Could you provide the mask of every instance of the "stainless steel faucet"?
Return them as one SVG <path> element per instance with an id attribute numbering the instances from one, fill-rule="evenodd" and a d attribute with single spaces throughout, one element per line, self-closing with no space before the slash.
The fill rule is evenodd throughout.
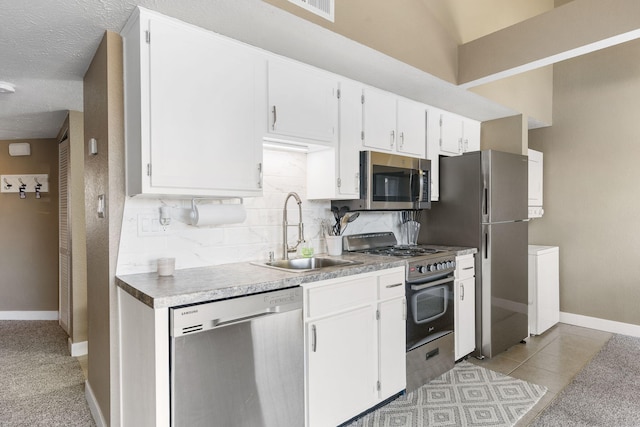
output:
<path id="1" fill-rule="evenodd" d="M 301 209 L 302 202 L 298 194 L 294 192 L 290 192 L 287 196 L 284 203 L 283 216 L 283 259 L 287 261 L 289 252 L 295 252 L 300 243 L 304 242 L 304 226 L 302 222 L 302 207 Z M 288 224 L 287 211 L 287 203 L 291 197 L 294 197 L 298 205 L 299 211 L 299 221 L 297 225 L 298 229 L 298 237 L 296 245 L 291 248 L 288 244 L 288 232 L 287 230 L 290 225 Z"/>

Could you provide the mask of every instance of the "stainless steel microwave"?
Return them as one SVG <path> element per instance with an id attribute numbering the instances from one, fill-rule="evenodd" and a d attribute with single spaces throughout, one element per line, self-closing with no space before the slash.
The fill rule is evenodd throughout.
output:
<path id="1" fill-rule="evenodd" d="M 405 210 L 426 209 L 431 207 L 431 181 L 430 160 L 369 151 L 362 151 L 360 155 L 360 199 L 350 200 L 332 201 L 332 205 L 340 207 L 347 206 L 352 210 Z"/>

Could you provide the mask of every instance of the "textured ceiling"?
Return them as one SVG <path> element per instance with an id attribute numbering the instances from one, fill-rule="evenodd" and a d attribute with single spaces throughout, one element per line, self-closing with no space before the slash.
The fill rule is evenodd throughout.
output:
<path id="1" fill-rule="evenodd" d="M 105 30 L 119 32 L 136 5 L 145 7 L 289 57 L 294 58 L 361 81 L 388 90 L 481 120 L 509 116 L 516 112 L 444 82 L 416 69 L 287 13 L 259 0 L 194 0 L 176 1 L 144 0 L 134 1 L 112 0 L 0 0 L 0 81 L 7 81 L 16 85 L 16 93 L 0 95 L 0 139 L 52 138 L 56 136 L 67 110 L 82 110 L 82 79 Z M 315 40 L 314 49 L 310 49 L 304 40 Z"/>

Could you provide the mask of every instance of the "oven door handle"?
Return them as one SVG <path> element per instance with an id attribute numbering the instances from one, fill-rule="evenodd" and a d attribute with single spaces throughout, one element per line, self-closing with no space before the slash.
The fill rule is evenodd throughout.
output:
<path id="1" fill-rule="evenodd" d="M 411 285 L 411 290 L 416 291 L 417 291 L 428 288 L 433 286 L 442 284 L 452 282 L 455 280 L 455 276 L 451 276 L 435 281 L 434 281 L 418 285 Z"/>

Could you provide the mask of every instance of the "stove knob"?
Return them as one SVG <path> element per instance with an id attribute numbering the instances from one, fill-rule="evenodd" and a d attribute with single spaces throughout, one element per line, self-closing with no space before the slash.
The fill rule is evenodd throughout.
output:
<path id="1" fill-rule="evenodd" d="M 428 266 L 428 270 L 430 271 L 434 271 L 436 270 L 436 266 L 435 264 L 431 264 Z"/>
<path id="2" fill-rule="evenodd" d="M 420 265 L 416 267 L 416 268 L 419 273 L 426 273 L 427 271 L 427 267 L 425 266 Z"/>
<path id="3" fill-rule="evenodd" d="M 446 267 L 448 268 L 452 268 L 453 266 L 451 261 L 447 261 L 446 263 Z"/>
<path id="4" fill-rule="evenodd" d="M 437 270 L 442 270 L 443 268 L 443 267 L 442 263 L 438 263 L 437 266 Z"/>

